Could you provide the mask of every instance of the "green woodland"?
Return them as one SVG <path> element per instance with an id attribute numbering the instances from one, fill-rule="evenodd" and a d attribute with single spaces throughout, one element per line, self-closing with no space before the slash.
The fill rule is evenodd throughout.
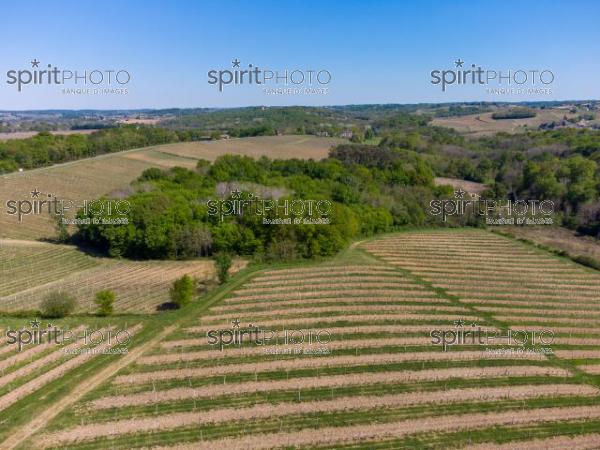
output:
<path id="1" fill-rule="evenodd" d="M 278 133 L 319 133 L 321 128 L 352 130 L 352 140 L 332 149 L 328 158 L 320 161 L 291 159 L 285 161 L 226 155 L 211 163 L 201 160 L 195 170 L 173 168 L 169 170 L 149 169 L 133 182 L 128 226 L 82 224 L 71 238 L 77 243 L 94 248 L 114 257 L 177 259 L 222 253 L 251 255 L 258 259 L 315 258 L 334 254 L 353 239 L 412 226 L 482 226 L 481 217 L 459 217 L 444 223 L 429 213 L 429 202 L 435 198 L 454 198 L 451 188 L 434 186 L 434 177 L 448 177 L 484 183 L 488 186 L 482 198 L 553 200 L 557 224 L 600 238 L 600 130 L 565 128 L 550 130 L 530 130 L 517 134 L 499 133 L 493 136 L 468 138 L 451 129 L 431 125 L 432 114 L 400 112 L 393 109 L 351 106 L 346 109 L 274 108 L 261 112 L 263 120 L 253 123 L 242 119 L 258 110 L 251 107 L 228 127 L 207 129 L 130 126 L 107 128 L 88 135 L 56 136 L 43 132 L 32 138 L 0 142 L 0 169 L 7 173 L 20 167 L 31 168 L 148 145 L 203 139 L 226 132 L 234 136 L 268 135 Z M 261 194 L 261 198 L 326 200 L 331 202 L 330 224 L 263 225 L 263 216 L 255 214 L 232 215 L 223 218 L 208 214 L 207 202 L 212 199 L 234 200 L 229 192 L 235 183 L 240 191 Z M 208 114 L 185 116 L 186 125 L 200 123 Z M 229 119 L 233 113 L 220 111 L 215 113 Z M 313 115 L 320 120 L 319 130 L 310 127 L 316 124 Z"/>

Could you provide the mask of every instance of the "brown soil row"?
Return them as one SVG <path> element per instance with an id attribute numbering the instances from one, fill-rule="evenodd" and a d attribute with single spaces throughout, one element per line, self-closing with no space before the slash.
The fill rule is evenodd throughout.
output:
<path id="1" fill-rule="evenodd" d="M 37 359 L 26 365 L 4 376 L 0 377 L 0 387 L 1 387 L 29 374 L 40 368 L 52 363 L 63 358 L 67 358 L 64 352 L 80 348 L 84 346 L 85 342 L 81 340 L 78 341 L 63 347 L 56 346 L 56 349 L 52 353 Z M 72 332 L 76 333 L 80 332 L 84 327 L 79 327 Z M 105 333 L 109 328 L 99 330 Z"/>
<path id="2" fill-rule="evenodd" d="M 549 438 L 524 441 L 512 441 L 504 444 L 490 443 L 485 443 L 466 447 L 465 450 L 513 450 L 517 449 L 536 450 L 597 450 L 600 446 L 600 434 L 585 434 L 574 436 L 557 436 Z"/>
<path id="3" fill-rule="evenodd" d="M 190 412 L 166 414 L 160 416 L 121 420 L 95 424 L 84 425 L 43 436 L 38 441 L 41 448 L 85 441 L 105 437 L 111 437 L 135 433 L 144 433 L 177 428 L 236 421 L 266 419 L 288 415 L 310 414 L 349 410 L 366 410 L 378 408 L 392 408 L 433 403 L 450 403 L 474 401 L 514 400 L 571 395 L 584 396 L 593 396 L 598 394 L 598 390 L 590 386 L 570 384 L 550 384 L 546 385 L 533 385 L 513 386 L 509 390 L 504 387 L 455 389 L 429 392 L 412 392 L 393 395 L 342 397 L 336 399 L 296 403 L 281 403 L 275 406 L 266 403 L 244 408 L 227 408 L 212 410 L 205 412 Z"/>
<path id="4" fill-rule="evenodd" d="M 506 315 L 497 315 L 494 317 L 498 320 L 505 322 L 513 323 L 513 327 L 518 326 L 514 323 L 540 323 L 545 324 L 554 323 L 579 325 L 586 328 L 592 328 L 600 321 L 593 318 L 589 319 L 587 317 L 577 318 L 552 317 L 548 316 L 538 316 L 516 315 L 504 316 Z M 523 325 L 519 325 L 520 329 L 527 326 Z M 550 325 L 545 328 L 547 329 L 551 329 Z"/>
<path id="5" fill-rule="evenodd" d="M 438 313 L 453 313 L 470 312 L 467 308 L 459 306 L 445 306 L 417 305 L 354 305 L 352 306 L 336 306 L 275 309 L 247 312 L 248 316 L 253 317 L 269 317 L 300 314 L 327 313 L 345 312 L 352 311 L 352 312 L 363 311 L 367 313 L 377 311 L 394 313 L 392 312 L 430 311 Z M 240 313 L 234 313 L 206 316 L 207 319 L 220 320 L 233 319 L 238 318 Z"/>
<path id="6" fill-rule="evenodd" d="M 433 324 L 411 325 L 394 324 L 380 325 L 371 325 L 367 323 L 363 325 L 326 327 L 333 335 L 349 333 L 383 333 L 387 332 L 400 333 L 404 333 L 423 332 L 428 333 L 432 330 L 441 328 L 440 325 Z M 231 326 L 231 323 L 225 323 L 221 325 L 197 326 L 185 328 L 184 331 L 191 334 L 205 334 L 209 331 L 215 329 L 226 329 Z M 265 322 L 260 325 L 288 325 L 285 323 L 281 323 L 275 319 L 272 323 Z M 485 331 L 491 331 L 497 328 L 488 326 L 477 326 Z M 312 322 L 317 323 L 319 319 L 309 319 L 301 323 L 306 324 Z M 289 324 L 297 324 L 299 319 L 289 321 Z M 359 322 L 362 321 L 363 317 L 359 317 Z"/>
<path id="7" fill-rule="evenodd" d="M 401 281 L 391 280 L 389 279 L 381 281 L 364 281 L 362 280 L 339 282 L 334 283 L 329 280 L 292 285 L 291 284 L 259 287 L 251 287 L 235 290 L 234 292 L 235 296 L 256 293 L 270 293 L 282 291 L 289 292 L 295 292 L 312 290 L 315 291 L 337 288 L 346 289 L 352 288 L 357 289 L 369 289 L 373 288 L 411 290 L 427 290 L 422 286 L 409 281 Z"/>
<path id="8" fill-rule="evenodd" d="M 540 308 L 520 308 L 502 307 L 480 306 L 476 306 L 477 310 L 495 313 L 519 313 L 527 316 L 532 315 L 537 315 L 541 317 L 547 317 L 552 320 L 555 317 L 574 317 L 581 316 L 586 318 L 595 319 L 600 318 L 600 310 L 589 310 L 577 308 L 543 309 L 540 312 Z"/>
<path id="9" fill-rule="evenodd" d="M 333 279 L 337 282 L 344 281 L 348 282 L 375 281 L 396 281 L 400 282 L 411 283 L 411 281 L 398 272 L 387 272 L 387 275 L 382 275 L 378 273 L 372 274 L 358 273 L 352 276 L 346 276 L 343 274 L 331 273 L 327 272 L 311 276 L 304 276 L 291 278 L 287 277 L 275 279 L 270 278 L 268 279 L 256 278 L 245 284 L 245 286 L 252 287 L 284 286 L 311 283 L 331 282 Z"/>
<path id="10" fill-rule="evenodd" d="M 119 376 L 113 381 L 117 384 L 143 384 L 155 381 L 206 377 L 238 373 L 253 373 L 282 370 L 311 369 L 330 367 L 347 366 L 346 367 L 374 364 L 392 364 L 404 362 L 429 361 L 477 361 L 485 359 L 504 360 L 512 359 L 527 360 L 544 360 L 545 356 L 538 353 L 520 353 L 516 354 L 502 353 L 489 353 L 482 351 L 439 351 L 435 352 L 409 352 L 386 354 L 370 354 L 354 356 L 312 357 L 304 357 L 252 363 L 231 364 L 198 368 L 182 368 L 136 373 Z"/>
<path id="11" fill-rule="evenodd" d="M 233 357 L 240 357 L 265 354 L 266 350 L 272 350 L 278 348 L 291 348 L 300 346 L 304 348 L 325 347 L 330 350 L 345 349 L 378 348 L 392 346 L 431 345 L 431 336 L 425 336 L 394 338 L 362 339 L 357 339 L 336 341 L 336 335 L 331 335 L 332 341 L 327 344 L 289 344 L 285 345 L 282 341 L 278 347 L 272 345 L 260 346 L 256 346 L 228 347 L 221 350 L 216 346 L 208 350 L 204 350 L 192 352 L 185 352 L 169 353 L 142 357 L 138 361 L 139 364 L 162 364 L 183 361 L 192 361 L 208 359 L 219 359 Z M 188 342 L 199 345 L 208 343 L 206 338 L 199 339 L 189 339 Z"/>
<path id="12" fill-rule="evenodd" d="M 219 306 L 211 308 L 212 312 L 221 311 L 227 311 L 243 309 L 244 310 L 256 308 L 273 307 L 273 305 L 281 306 L 281 304 L 290 305 L 311 305 L 325 303 L 336 303 L 342 305 L 346 304 L 367 303 L 396 303 L 401 301 L 405 301 L 413 303 L 425 303 L 450 304 L 449 300 L 439 297 L 435 297 L 432 293 L 432 297 L 403 297 L 403 298 L 384 296 L 378 297 L 347 297 L 343 298 L 337 297 L 331 297 L 309 298 L 297 300 L 285 300 L 281 302 L 274 300 L 265 300 L 258 302 L 237 302 L 235 298 L 228 299 L 223 306 Z"/>
<path id="13" fill-rule="evenodd" d="M 273 305 L 267 304 L 260 302 L 247 304 L 243 303 L 232 305 L 211 307 L 211 314 L 224 312 L 232 314 L 242 313 L 252 315 L 256 315 L 261 312 L 270 311 L 271 315 L 275 315 L 325 311 L 330 312 L 334 311 L 337 312 L 362 310 L 369 311 L 373 310 L 398 311 L 428 311 L 459 312 L 468 311 L 466 307 L 452 305 L 448 302 L 436 304 L 436 299 L 427 299 L 417 304 L 403 303 L 399 303 L 401 299 L 393 299 L 386 302 L 379 299 L 374 299 L 377 301 L 367 301 L 362 304 L 363 300 L 360 296 L 355 299 L 345 299 L 344 301 L 332 306 L 331 303 L 335 303 L 335 299 L 314 299 L 293 301 L 293 303 L 284 302 Z M 419 304 L 421 303 L 435 303 L 433 304 Z M 407 302 L 411 302 L 411 299 L 406 299 Z M 289 306 L 294 304 L 294 308 Z"/>
<path id="14" fill-rule="evenodd" d="M 89 405 L 92 409 L 114 408 L 139 405 L 144 405 L 225 395 L 232 395 L 281 390 L 298 390 L 316 388 L 332 388 L 344 386 L 360 386 L 381 383 L 440 381 L 454 378 L 473 379 L 503 377 L 542 376 L 568 377 L 572 375 L 565 369 L 552 367 L 530 366 L 505 366 L 507 367 L 454 368 L 376 373 L 368 373 L 301 378 L 227 384 L 223 383 L 195 388 L 176 388 L 159 391 L 150 391 L 126 395 L 108 396 L 91 401 Z"/>
<path id="15" fill-rule="evenodd" d="M 491 304 L 504 305 L 518 308 L 520 306 L 538 306 L 544 308 L 549 308 L 548 311 L 552 310 L 551 308 L 591 307 L 598 307 L 600 311 L 600 303 L 576 302 L 557 302 L 553 300 L 543 301 L 519 300 L 504 300 L 461 297 L 461 302 L 474 306 L 479 307 Z"/>
<path id="16" fill-rule="evenodd" d="M 420 276 L 424 276 L 435 277 L 435 279 L 451 279 L 455 281 L 466 280 L 474 280 L 475 282 L 479 279 L 486 280 L 498 280 L 519 282 L 523 283 L 532 282 L 540 283 L 559 282 L 571 282 L 584 283 L 595 285 L 598 279 L 595 275 L 581 271 L 567 274 L 560 271 L 555 271 L 551 273 L 545 272 L 533 271 L 497 270 L 493 267 L 487 268 L 479 268 L 474 276 L 474 271 L 468 268 L 458 269 L 448 267 L 442 268 L 423 267 L 411 269 L 411 272 Z"/>
<path id="17" fill-rule="evenodd" d="M 577 350 L 554 350 L 555 355 L 561 358 L 568 359 L 600 359 L 600 350 Z"/>
<path id="18" fill-rule="evenodd" d="M 576 406 L 574 407 L 554 407 L 492 413 L 474 413 L 411 419 L 391 423 L 326 427 L 315 429 L 304 429 L 300 431 L 245 435 L 236 437 L 182 444 L 166 447 L 156 447 L 152 450 L 250 450 L 323 446 L 334 447 L 343 443 L 358 444 L 365 441 L 394 439 L 418 433 L 445 433 L 464 430 L 472 430 L 503 426 L 512 426 L 586 419 L 596 419 L 600 417 L 600 406 Z"/>
<path id="19" fill-rule="evenodd" d="M 408 298 L 412 296 L 417 297 L 424 294 L 429 296 L 432 294 L 427 291 L 407 291 L 400 289 L 356 289 L 349 285 L 348 289 L 324 290 L 320 290 L 316 288 L 312 291 L 294 292 L 263 294 L 240 296 L 234 297 L 236 301 L 249 301 L 273 299 L 283 300 L 290 299 L 296 299 L 320 297 L 342 297 L 346 295 L 355 296 L 363 295 L 368 296 L 375 294 L 379 295 L 396 296 L 399 298 Z"/>
<path id="20" fill-rule="evenodd" d="M 536 299 L 544 298 L 560 300 L 567 300 L 575 302 L 590 300 L 598 299 L 598 294 L 592 293 L 569 293 L 546 291 L 533 292 L 529 293 L 524 292 L 520 292 L 518 288 L 513 292 L 505 292 L 483 291 L 479 289 L 475 285 L 471 286 L 466 285 L 461 289 L 456 289 L 448 290 L 448 292 L 459 297 L 468 296 L 488 296 L 494 298 Z M 507 288 L 502 289 L 507 290 Z"/>
<path id="21" fill-rule="evenodd" d="M 14 389 L 0 398 L 0 412 L 24 397 L 36 391 L 50 382 L 65 375 L 70 370 L 80 366 L 97 355 L 92 353 L 82 353 L 66 361 L 62 364 L 54 368 L 34 379 Z M 96 351 L 102 351 L 116 345 L 112 342 L 99 345 L 95 347 Z M 129 333 L 133 335 L 141 326 L 137 325 L 128 329 Z"/>
<path id="22" fill-rule="evenodd" d="M 324 266 L 301 268 L 268 270 L 262 273 L 261 277 L 288 275 L 307 274 L 312 273 L 321 274 L 324 272 L 354 272 L 358 271 L 362 273 L 366 273 L 372 271 L 394 271 L 389 266 L 381 265 L 344 265 L 342 266 Z"/>
<path id="23" fill-rule="evenodd" d="M 281 325 L 300 324 L 320 322 L 324 323 L 329 322 L 350 321 L 366 322 L 376 320 L 429 321 L 443 321 L 447 322 L 449 327 L 452 326 L 453 321 L 460 319 L 470 322 L 480 323 L 485 321 L 480 317 L 472 315 L 446 314 L 425 314 L 393 313 L 381 312 L 377 314 L 333 315 L 330 314 L 317 317 L 297 317 L 286 319 L 280 318 L 271 320 L 267 319 L 253 322 L 256 326 L 263 327 L 270 325 Z M 228 317 L 219 319 L 219 316 L 205 316 L 200 318 L 200 322 L 206 324 L 214 324 L 213 328 L 219 326 L 226 322 L 225 328 L 231 328 L 231 323 Z"/>

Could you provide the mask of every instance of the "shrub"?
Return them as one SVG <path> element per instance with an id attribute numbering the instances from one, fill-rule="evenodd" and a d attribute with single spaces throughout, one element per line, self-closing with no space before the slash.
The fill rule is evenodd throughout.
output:
<path id="1" fill-rule="evenodd" d="M 75 310 L 76 304 L 75 298 L 69 294 L 64 292 L 55 291 L 48 294 L 41 303 L 41 316 L 47 318 L 61 318 L 70 314 Z"/>
<path id="2" fill-rule="evenodd" d="M 222 284 L 228 280 L 229 276 L 229 270 L 232 264 L 232 259 L 230 255 L 225 253 L 222 253 L 216 256 L 215 260 L 219 282 Z"/>
<path id="3" fill-rule="evenodd" d="M 114 292 L 109 290 L 102 290 L 98 292 L 97 291 L 94 302 L 98 307 L 97 314 L 101 316 L 107 316 L 112 315 L 114 309 L 113 306 L 116 296 Z"/>
<path id="4" fill-rule="evenodd" d="M 170 289 L 170 298 L 172 302 L 180 308 L 188 304 L 192 300 L 194 293 L 194 280 L 188 275 L 184 275 L 184 276 L 174 281 L 172 286 Z"/>

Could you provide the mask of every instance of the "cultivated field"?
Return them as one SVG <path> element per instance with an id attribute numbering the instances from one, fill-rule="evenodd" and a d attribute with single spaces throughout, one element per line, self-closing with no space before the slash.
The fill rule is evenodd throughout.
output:
<path id="1" fill-rule="evenodd" d="M 550 226 L 523 226 L 519 227 L 509 226 L 496 227 L 497 230 L 517 238 L 525 239 L 541 245 L 564 251 L 573 256 L 582 255 L 600 261 L 600 241 L 589 236 L 580 236 L 575 232 L 566 228 Z"/>
<path id="2" fill-rule="evenodd" d="M 84 200 L 92 200 L 106 194 L 116 197 L 127 194 L 129 184 L 146 169 L 152 167 L 167 168 L 176 166 L 195 168 L 198 159 L 213 160 L 224 154 L 239 154 L 254 157 L 267 156 L 278 159 L 293 158 L 310 158 L 319 159 L 327 156 L 330 147 L 344 140 L 333 138 L 323 138 L 308 136 L 268 136 L 250 138 L 170 144 L 116 153 L 19 173 L 0 176 L 0 203 L 4 210 L 7 200 L 32 200 L 30 192 L 36 189 L 42 192 L 41 199 L 50 193 L 59 198 L 72 200 L 75 205 L 81 205 Z M 22 221 L 18 222 L 17 217 L 9 215 L 3 210 L 0 219 L 0 238 L 29 239 L 42 239 L 56 236 L 55 226 L 48 214 L 24 216 Z"/>
<path id="3" fill-rule="evenodd" d="M 108 353 L 117 354 L 127 348 L 144 326 L 140 323 L 114 322 L 110 325 L 96 327 L 90 322 L 84 326 L 79 320 L 79 325 L 70 327 L 59 324 L 60 329 L 69 330 L 70 336 L 62 347 L 50 341 L 35 345 L 26 345 L 20 350 L 16 344 L 2 343 L 0 354 L 0 411 L 2 440 L 6 437 L 5 431 L 7 427 L 30 419 L 39 412 L 39 402 L 33 406 L 29 400 L 33 397 L 40 399 L 51 399 L 69 389 L 79 374 L 86 371 Z M 19 329 L 17 325 L 9 326 L 4 325 L 3 336 L 6 331 Z M 43 322 L 38 327 L 52 327 L 56 325 Z M 4 449 L 11 447 L 4 442 L 0 447 Z M 33 409 L 34 413 L 26 413 L 25 408 Z M 118 332 L 119 339 L 114 339 Z"/>
<path id="4" fill-rule="evenodd" d="M 150 261 L 140 262 L 92 257 L 78 251 L 75 247 L 35 242 L 0 240 L 0 311 L 35 310 L 50 291 L 67 291 L 77 299 L 79 312 L 92 312 L 97 308 L 93 302 L 96 293 L 106 288 L 116 293 L 115 312 L 145 313 L 156 312 L 158 306 L 169 301 L 169 288 L 174 280 L 187 274 L 201 281 L 212 280 L 216 274 L 212 260 L 178 261 Z M 236 272 L 245 264 L 241 261 L 236 261 L 231 272 Z"/>
<path id="5" fill-rule="evenodd" d="M 500 132 L 506 132 L 511 133 L 522 132 L 528 129 L 536 129 L 540 124 L 555 121 L 561 121 L 565 116 L 569 118 L 578 116 L 563 109 L 536 109 L 537 115 L 531 118 L 513 119 L 503 119 L 497 120 L 492 118 L 492 112 L 454 117 L 448 117 L 436 118 L 432 120 L 431 124 L 455 129 L 459 132 L 475 137 L 490 135 Z"/>
<path id="6" fill-rule="evenodd" d="M 265 270 L 241 278 L 212 300 L 209 310 L 188 317 L 174 330 L 105 382 L 86 394 L 18 448 L 55 449 L 134 449 L 393 448 L 542 448 L 546 445 L 597 443 L 600 430 L 599 376 L 600 340 L 599 274 L 508 239 L 482 231 L 423 231 L 397 234 L 361 244 L 354 254 L 327 265 Z M 528 348 L 550 347 L 554 355 L 534 351 L 510 352 L 505 340 L 449 346 L 447 351 L 431 342 L 430 330 L 454 331 L 479 329 L 489 331 L 550 329 L 556 334 L 551 344 L 536 343 Z M 208 345 L 207 335 L 212 330 L 221 330 L 225 345 Z M 246 332 L 242 345 L 227 345 L 227 337 L 237 330 Z M 249 330 L 265 330 L 258 342 L 248 339 Z"/>

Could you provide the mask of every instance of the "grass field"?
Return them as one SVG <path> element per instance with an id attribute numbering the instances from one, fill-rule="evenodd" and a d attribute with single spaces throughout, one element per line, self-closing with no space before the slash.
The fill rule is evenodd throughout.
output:
<path id="1" fill-rule="evenodd" d="M 507 132 L 509 133 L 522 132 L 528 129 L 537 129 L 539 125 L 543 123 L 562 120 L 566 116 L 569 118 L 578 116 L 563 109 L 536 109 L 537 113 L 535 117 L 518 119 L 506 119 L 496 120 L 491 117 L 494 112 L 453 117 L 434 118 L 431 123 L 433 125 L 453 128 L 459 132 L 475 137 L 490 135 L 500 132 Z"/>
<path id="2" fill-rule="evenodd" d="M 190 449 L 329 448 L 545 448 L 586 448 L 600 440 L 600 362 L 599 274 L 530 246 L 487 232 L 474 230 L 422 231 L 395 234 L 363 243 L 325 265 L 304 264 L 244 273 L 213 295 L 181 312 L 176 328 L 157 338 L 137 357 L 92 388 L 79 392 L 69 408 L 49 414 L 49 421 L 34 423 L 44 430 L 29 435 L 21 425 L 8 448 L 131 449 L 135 448 Z M 431 342 L 430 329 L 457 331 L 473 324 L 487 331 L 551 329 L 555 335 L 550 347 L 554 353 L 493 351 L 510 347 L 502 341 L 449 346 L 448 351 Z M 276 345 L 209 346 L 207 342 L 208 330 L 233 330 L 238 322 L 241 329 L 277 330 L 283 340 L 283 330 L 328 331 L 330 342 L 294 344 L 282 340 Z"/>
<path id="3" fill-rule="evenodd" d="M 326 157 L 331 146 L 345 141 L 337 138 L 324 138 L 305 136 L 287 135 L 169 144 L 116 153 L 34 170 L 0 176 L 0 201 L 4 209 L 7 200 L 31 200 L 30 192 L 37 188 L 43 195 L 52 194 L 59 198 L 72 200 L 76 205 L 86 200 L 93 200 L 103 195 L 126 190 L 130 183 L 146 169 L 152 167 L 167 168 L 175 166 L 194 168 L 198 159 L 213 160 L 224 154 L 239 154 L 254 157 L 266 156 L 279 159 L 290 158 L 311 158 L 318 159 Z M 0 238 L 29 239 L 42 239 L 56 236 L 54 223 L 48 215 L 25 216 L 22 221 L 18 223 L 16 216 L 7 215 L 4 210 L 0 217 Z"/>
<path id="4" fill-rule="evenodd" d="M 93 312 L 97 308 L 93 302 L 96 293 L 106 288 L 116 293 L 115 312 L 120 313 L 155 313 L 158 306 L 169 301 L 169 288 L 174 280 L 186 274 L 204 282 L 215 279 L 216 274 L 213 262 L 209 259 L 189 261 L 147 261 L 141 262 L 94 257 L 85 254 L 71 246 L 59 245 L 35 242 L 0 240 L 0 311 L 36 310 L 44 298 L 50 291 L 65 291 L 70 293 L 77 299 L 79 312 Z M 239 259 L 234 265 L 232 271 L 237 271 L 245 264 Z"/>

